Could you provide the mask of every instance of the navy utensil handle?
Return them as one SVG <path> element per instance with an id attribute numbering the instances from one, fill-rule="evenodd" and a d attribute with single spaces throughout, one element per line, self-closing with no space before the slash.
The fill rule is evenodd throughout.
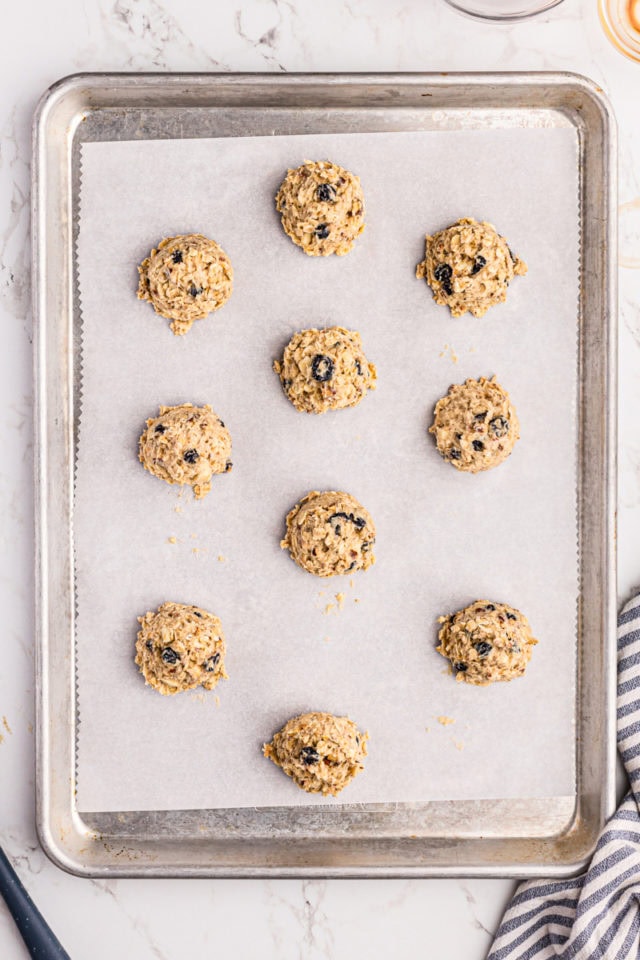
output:
<path id="1" fill-rule="evenodd" d="M 26 891 L 2 849 L 0 847 L 0 893 L 4 899 L 31 956 L 40 960 L 70 960 L 69 956 L 51 930 Z"/>

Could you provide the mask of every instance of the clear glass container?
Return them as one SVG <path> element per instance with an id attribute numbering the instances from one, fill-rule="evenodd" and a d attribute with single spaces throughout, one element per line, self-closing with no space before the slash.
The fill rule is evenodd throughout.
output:
<path id="1" fill-rule="evenodd" d="M 618 50 L 636 62 L 640 62 L 640 0 L 599 0 L 599 9 L 600 17 L 605 33 Z"/>
<path id="2" fill-rule="evenodd" d="M 523 20 L 548 10 L 559 4 L 563 0 L 444 0 L 453 8 L 474 17 L 494 21 L 512 21 Z"/>

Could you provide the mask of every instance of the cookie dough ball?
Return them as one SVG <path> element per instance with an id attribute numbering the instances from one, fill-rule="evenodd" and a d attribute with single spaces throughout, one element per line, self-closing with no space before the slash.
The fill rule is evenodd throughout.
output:
<path id="1" fill-rule="evenodd" d="M 428 429 L 435 437 L 437 447 L 443 458 L 461 471 L 474 473 L 490 469 L 500 464 L 510 455 L 519 436 L 519 422 L 508 394 L 497 382 L 495 377 L 489 380 L 482 377 L 477 380 L 469 379 L 463 384 L 451 385 L 448 395 L 438 401 L 435 407 L 433 425 Z"/>
<path id="2" fill-rule="evenodd" d="M 275 361 L 273 366 L 281 381 L 285 394 L 298 411 L 321 414 L 328 410 L 345 408 L 357 405 L 370 389 L 375 389 L 377 374 L 375 366 L 368 361 L 363 352 L 360 333 L 336 326 L 320 330 L 308 329 L 295 334 L 285 348 L 282 361 Z"/>
<path id="3" fill-rule="evenodd" d="M 515 608 L 501 603 L 479 600 L 452 615 L 440 618 L 439 644 L 436 648 L 439 653 L 451 661 L 456 680 L 483 686 L 498 681 L 507 681 L 523 675 L 537 641 L 533 636 L 527 618 Z"/>
<path id="4" fill-rule="evenodd" d="M 170 695 L 201 686 L 208 690 L 214 689 L 220 679 L 228 678 L 224 668 L 225 642 L 220 619 L 200 607 L 172 602 L 166 602 L 160 606 L 156 612 L 148 612 L 137 620 L 141 624 L 137 637 L 135 662 L 143 675 L 146 683 L 164 695 Z"/>
<path id="5" fill-rule="evenodd" d="M 448 306 L 452 316 L 457 317 L 469 312 L 476 317 L 482 317 L 490 307 L 505 301 L 508 286 L 515 275 L 527 273 L 527 265 L 512 253 L 505 239 L 498 234 L 491 223 L 477 221 L 472 218 L 464 218 L 433 236 L 426 235 L 426 259 L 417 266 L 416 277 L 425 279 L 432 289 L 436 303 Z"/>
<path id="6" fill-rule="evenodd" d="M 335 796 L 363 769 L 363 760 L 367 754 L 366 743 L 369 733 L 361 733 L 348 717 L 337 717 L 327 713 L 317 712 L 301 715 L 290 719 L 280 731 L 275 734 L 271 743 L 263 745 L 263 754 L 273 762 L 302 789 L 309 793 L 318 793 Z"/>
<path id="7" fill-rule="evenodd" d="M 198 234 L 192 234 L 165 238 L 138 267 L 140 277 L 137 295 L 139 299 L 150 301 L 157 313 L 173 322 L 169 325 L 175 335 L 183 335 L 189 330 L 194 321 L 202 319 L 225 304 L 232 294 L 233 270 L 228 256 L 216 242 Z"/>
<path id="8" fill-rule="evenodd" d="M 210 491 L 212 475 L 229 472 L 232 468 L 231 453 L 231 437 L 223 422 L 209 405 L 198 407 L 188 403 L 173 407 L 160 407 L 159 416 L 146 421 L 146 428 L 139 439 L 139 460 L 149 472 L 171 484 L 190 485 L 193 489 L 196 499 L 202 498 Z"/>
<path id="9" fill-rule="evenodd" d="M 288 549 L 292 558 L 300 567 L 317 576 L 328 577 L 368 569 L 375 561 L 372 549 L 375 542 L 376 530 L 371 516 L 357 500 L 347 493 L 332 491 L 323 492 L 311 491 L 288 514 L 286 520 L 286 536 L 281 542 L 282 549 Z"/>
<path id="10" fill-rule="evenodd" d="M 357 237 L 364 229 L 364 200 L 359 178 L 343 168 L 328 161 L 308 161 L 296 169 L 289 169 L 276 197 L 276 208 L 281 215 L 282 225 L 288 236 L 310 256 L 345 255 L 351 250 Z"/>

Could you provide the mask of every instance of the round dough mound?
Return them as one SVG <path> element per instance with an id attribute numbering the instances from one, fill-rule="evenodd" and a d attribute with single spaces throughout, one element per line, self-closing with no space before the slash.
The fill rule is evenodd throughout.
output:
<path id="1" fill-rule="evenodd" d="M 282 225 L 288 236 L 310 256 L 345 255 L 351 250 L 357 237 L 364 229 L 364 199 L 359 178 L 341 167 L 328 161 L 308 161 L 295 169 L 289 169 L 276 197 L 276 208 L 281 215 Z"/>
<path id="2" fill-rule="evenodd" d="M 214 689 L 220 679 L 228 678 L 223 665 L 226 647 L 220 619 L 200 607 L 165 601 L 155 612 L 148 612 L 138 619 L 141 626 L 137 636 L 135 662 L 144 676 L 145 682 L 161 693 L 171 695 L 200 686 L 208 690 Z"/>
<path id="3" fill-rule="evenodd" d="M 377 374 L 375 366 L 368 362 L 362 350 L 361 338 L 358 332 L 336 326 L 323 329 L 309 329 L 296 333 L 285 348 L 282 361 L 275 361 L 273 365 L 275 371 L 279 376 L 285 393 L 296 409 L 303 412 L 320 414 L 330 410 L 356 406 L 366 394 L 368 389 L 375 389 Z"/>
<path id="4" fill-rule="evenodd" d="M 474 473 L 490 469 L 500 464 L 510 455 L 519 436 L 519 423 L 508 394 L 497 382 L 495 377 L 489 380 L 482 377 L 477 380 L 469 379 L 463 384 L 451 385 L 448 395 L 438 401 L 435 407 L 434 421 L 428 432 L 435 435 L 437 447 L 443 458 L 461 471 Z"/>
<path id="5" fill-rule="evenodd" d="M 191 485 L 197 499 L 203 498 L 210 491 L 212 475 L 229 472 L 232 468 L 231 453 L 231 437 L 223 422 L 208 405 L 198 407 L 186 403 L 175 407 L 160 407 L 159 416 L 146 421 L 146 428 L 139 439 L 139 460 L 149 472 L 171 484 Z"/>
<path id="6" fill-rule="evenodd" d="M 416 277 L 425 278 L 432 290 L 436 303 L 448 306 L 452 316 L 457 317 L 469 312 L 476 317 L 482 317 L 490 307 L 505 301 L 508 286 L 515 275 L 524 275 L 527 271 L 527 265 L 512 253 L 505 239 L 498 234 L 491 223 L 477 221 L 472 218 L 464 218 L 433 236 L 426 235 L 426 259 L 417 266 Z"/>
<path id="7" fill-rule="evenodd" d="M 263 745 L 263 754 L 273 762 L 302 789 L 309 793 L 318 793 L 335 796 L 363 769 L 363 759 L 367 755 L 366 742 L 369 734 L 359 732 L 354 722 L 347 717 L 337 717 L 327 713 L 318 712 L 301 715 L 290 719 L 280 731 L 275 734 L 271 743 Z"/>
<path id="8" fill-rule="evenodd" d="M 198 234 L 176 236 L 164 239 L 141 264 L 138 269 L 140 276 L 137 295 L 139 299 L 150 301 L 157 313 L 173 322 L 169 325 L 175 335 L 184 335 L 195 321 L 204 318 L 224 305 L 232 294 L 233 280 L 233 270 L 228 256 L 216 242 Z"/>
<path id="9" fill-rule="evenodd" d="M 443 625 L 439 632 L 439 644 L 436 648 L 439 653 L 451 661 L 456 680 L 483 686 L 496 681 L 507 681 L 523 675 L 537 640 L 533 637 L 527 618 L 515 608 L 501 603 L 479 600 L 452 615 L 438 618 Z"/>
<path id="10" fill-rule="evenodd" d="M 356 499 L 347 493 L 332 491 L 323 492 L 311 491 L 288 514 L 286 520 L 286 536 L 281 542 L 282 549 L 288 549 L 293 560 L 304 569 L 317 576 L 326 577 L 349 573 L 356 570 L 365 570 L 376 561 L 371 549 L 375 542 L 376 530 L 371 516 Z"/>

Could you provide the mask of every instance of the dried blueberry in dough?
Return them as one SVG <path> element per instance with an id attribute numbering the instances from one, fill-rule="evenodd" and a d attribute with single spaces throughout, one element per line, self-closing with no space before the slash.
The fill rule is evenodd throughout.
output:
<path id="1" fill-rule="evenodd" d="M 481 376 L 477 381 L 473 379 L 451 386 L 447 395 L 439 400 L 435 406 L 433 423 L 429 430 L 435 437 L 437 448 L 443 458 L 460 471 L 474 473 L 490 469 L 500 464 L 510 455 L 519 436 L 519 424 L 517 416 L 508 394 L 497 382 L 495 377 L 489 380 Z"/>
<path id="2" fill-rule="evenodd" d="M 328 577 L 368 569 L 375 561 L 372 548 L 375 542 L 376 530 L 371 516 L 357 500 L 348 493 L 333 491 L 311 491 L 287 514 L 285 538 L 281 542 L 281 548 L 289 550 L 291 557 L 300 567 L 317 576 Z"/>
<path id="3" fill-rule="evenodd" d="M 137 637 L 135 662 L 144 677 L 146 683 L 162 694 L 171 695 L 200 686 L 208 690 L 214 689 L 220 679 L 228 678 L 224 668 L 224 659 L 226 648 L 221 622 L 215 615 L 199 607 L 173 602 L 165 602 L 155 612 L 151 611 L 138 618 L 140 629 Z"/>
<path id="4" fill-rule="evenodd" d="M 276 195 L 276 209 L 280 213 L 283 229 L 293 242 L 311 256 L 345 255 L 351 250 L 357 237 L 364 229 L 364 198 L 359 178 L 345 169 L 329 161 L 308 161 L 294 169 L 289 169 Z"/>
<path id="5" fill-rule="evenodd" d="M 315 712 L 293 717 L 273 736 L 272 741 L 263 746 L 263 755 L 271 760 L 305 792 L 336 796 L 363 768 L 363 762 L 367 753 L 366 744 L 369 734 L 360 732 L 354 722 L 347 717 L 338 717 L 327 713 Z"/>
<path id="6" fill-rule="evenodd" d="M 273 366 L 281 381 L 285 394 L 296 409 L 302 412 L 320 414 L 327 411 L 355 406 L 361 401 L 369 390 L 375 388 L 377 375 L 375 366 L 368 361 L 363 351 L 360 333 L 337 326 L 321 329 L 306 329 L 295 334 L 285 348 L 282 360 L 276 360 Z"/>
<path id="7" fill-rule="evenodd" d="M 527 618 L 517 609 L 502 603 L 479 600 L 451 615 L 440 617 L 439 644 L 436 648 L 439 653 L 450 661 L 457 681 L 483 686 L 498 681 L 507 681 L 523 675 L 531 657 L 533 648 L 538 642 L 533 636 Z"/>
<path id="8" fill-rule="evenodd" d="M 216 242 L 200 234 L 173 236 L 162 240 L 138 268 L 139 276 L 138 298 L 150 302 L 158 314 L 172 321 L 170 326 L 175 335 L 184 335 L 195 321 L 204 318 L 224 305 L 231 296 L 233 287 L 233 270 L 228 256 Z"/>
<path id="9" fill-rule="evenodd" d="M 476 317 L 482 317 L 491 306 L 501 303 L 506 299 L 508 286 L 515 276 L 526 274 L 527 268 L 525 262 L 514 256 L 504 238 L 498 234 L 491 223 L 479 222 L 472 218 L 463 218 L 433 236 L 426 235 L 425 259 L 417 266 L 416 277 L 425 279 L 432 290 L 436 303 L 448 306 L 452 316 L 457 317 L 469 312 Z"/>
<path id="10" fill-rule="evenodd" d="M 139 460 L 146 469 L 155 476 L 171 484 L 190 485 L 193 489 L 196 499 L 202 498 L 210 491 L 212 475 L 230 472 L 232 467 L 231 454 L 231 436 L 224 424 L 209 405 L 198 407 L 188 403 L 173 407 L 160 407 L 159 416 L 146 421 L 146 428 L 139 439 Z"/>

